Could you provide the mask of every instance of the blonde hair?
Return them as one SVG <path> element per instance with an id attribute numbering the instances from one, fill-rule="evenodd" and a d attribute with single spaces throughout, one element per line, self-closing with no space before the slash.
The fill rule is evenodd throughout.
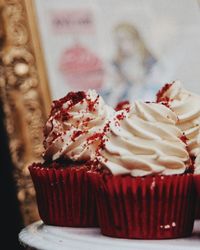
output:
<path id="1" fill-rule="evenodd" d="M 132 41 L 137 41 L 139 45 L 141 56 L 144 62 L 147 58 L 152 57 L 154 57 L 147 48 L 146 45 L 140 35 L 136 28 L 131 24 L 129 23 L 121 23 L 114 28 L 114 33 L 123 32 L 125 31 L 131 35 Z M 122 53 L 121 56 L 119 53 L 119 58 L 122 57 Z"/>

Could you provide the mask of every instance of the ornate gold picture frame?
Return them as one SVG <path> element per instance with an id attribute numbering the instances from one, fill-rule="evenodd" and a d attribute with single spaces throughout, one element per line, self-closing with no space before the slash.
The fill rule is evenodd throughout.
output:
<path id="1" fill-rule="evenodd" d="M 38 32 L 35 14 L 34 3 L 32 0 L 0 0 L 0 99 L 5 117 L 4 122 L 7 133 L 10 153 L 14 168 L 14 177 L 17 187 L 17 196 L 20 204 L 20 208 L 24 223 L 26 225 L 38 219 L 38 214 L 36 206 L 34 189 L 29 175 L 28 166 L 31 162 L 40 160 L 42 149 L 42 131 L 43 125 L 47 117 L 49 111 L 51 99 L 42 51 L 40 45 L 40 40 Z"/>

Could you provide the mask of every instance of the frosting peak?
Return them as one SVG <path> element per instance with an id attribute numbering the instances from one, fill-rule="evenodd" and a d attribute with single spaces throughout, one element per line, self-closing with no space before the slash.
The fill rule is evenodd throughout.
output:
<path id="1" fill-rule="evenodd" d="M 60 158 L 69 159 L 75 161 L 82 161 L 89 160 L 94 153 L 98 144 L 98 138 L 96 135 L 96 140 L 90 140 L 91 137 L 98 133 L 102 132 L 105 124 L 115 110 L 105 104 L 102 98 L 97 94 L 95 90 L 89 90 L 86 92 L 71 92 L 59 100 L 53 102 L 50 116 L 45 126 L 44 131 L 45 138 L 44 143 L 45 150 L 44 155 L 44 159 L 55 160 Z"/>
<path id="2" fill-rule="evenodd" d="M 187 143 L 189 152 L 191 155 L 196 157 L 200 152 L 200 141 L 198 140 L 198 136 L 200 132 L 200 96 L 190 92 L 185 89 L 182 85 L 180 81 L 175 81 L 170 84 L 166 84 L 157 94 L 157 102 L 162 102 L 166 104 L 169 108 L 175 112 L 178 118 L 177 122 L 177 126 L 184 132 L 184 134 L 188 139 Z"/>
<path id="3" fill-rule="evenodd" d="M 129 174 L 133 176 L 140 176 L 160 174 L 168 175 L 175 174 L 180 174 L 185 172 L 189 160 L 189 156 L 187 152 L 185 143 L 180 139 L 183 135 L 181 131 L 175 125 L 177 121 L 176 115 L 168 108 L 162 104 L 154 103 L 144 103 L 140 101 L 136 101 L 131 108 L 129 112 L 125 110 L 117 112 L 113 119 L 110 122 L 109 126 L 103 138 L 104 142 L 104 146 L 100 148 L 97 157 L 98 160 L 109 169 L 114 175 L 123 174 Z"/>

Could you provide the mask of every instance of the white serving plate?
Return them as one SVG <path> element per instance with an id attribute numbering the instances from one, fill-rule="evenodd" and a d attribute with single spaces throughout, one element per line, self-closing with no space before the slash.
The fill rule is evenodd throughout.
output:
<path id="1" fill-rule="evenodd" d="M 120 239 L 108 237 L 101 235 L 99 228 L 78 228 L 62 227 L 50 226 L 44 225 L 42 221 L 38 221 L 28 226 L 21 231 L 19 235 L 19 239 L 21 243 L 25 246 L 27 246 L 41 250 L 155 250 L 159 249 L 166 250 L 200 250 L 200 220 L 195 222 L 194 228 L 192 236 L 188 238 L 168 240 L 134 240 Z"/>

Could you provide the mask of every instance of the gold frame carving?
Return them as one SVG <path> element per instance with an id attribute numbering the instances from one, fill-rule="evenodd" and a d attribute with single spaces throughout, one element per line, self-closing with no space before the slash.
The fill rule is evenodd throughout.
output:
<path id="1" fill-rule="evenodd" d="M 0 0 L 0 16 L 1 20 L 0 29 L 0 98 L 5 116 L 5 126 L 8 136 L 10 153 L 14 167 L 14 175 L 17 187 L 17 196 L 20 203 L 20 208 L 24 223 L 26 225 L 38 219 L 38 214 L 35 199 L 35 194 L 27 166 L 34 161 L 39 161 L 41 158 L 41 153 L 43 149 L 42 144 L 42 131 L 43 125 L 47 117 L 49 111 L 51 99 L 42 51 L 40 45 L 39 33 L 38 33 L 33 0 Z"/>

